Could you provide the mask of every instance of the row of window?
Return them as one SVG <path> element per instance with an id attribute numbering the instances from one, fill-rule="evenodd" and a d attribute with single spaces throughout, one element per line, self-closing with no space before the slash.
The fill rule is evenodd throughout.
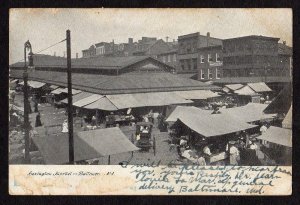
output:
<path id="1" fill-rule="evenodd" d="M 176 62 L 177 58 L 176 60 L 176 54 L 168 54 L 170 55 L 164 56 L 163 55 L 162 60 L 164 63 L 169 62 Z"/>
<path id="2" fill-rule="evenodd" d="M 213 72 L 212 74 L 211 69 L 208 68 L 207 71 L 207 76 L 208 78 L 206 79 L 213 79 Z M 215 71 L 216 71 L 215 73 L 215 77 L 216 79 L 220 79 L 221 77 L 221 76 L 220 72 L 218 68 L 216 68 Z M 200 71 L 200 77 L 201 79 L 205 79 L 205 74 L 203 70 L 201 68 Z"/>
<path id="3" fill-rule="evenodd" d="M 250 69 L 224 69 L 223 72 L 223 77 L 257 77 L 262 76 L 260 77 L 267 76 L 289 76 L 290 74 L 290 70 L 286 69 L 274 69 L 270 70 L 260 69 L 252 69 L 248 68 Z"/>
<path id="4" fill-rule="evenodd" d="M 197 70 L 197 58 L 192 58 L 194 59 L 190 59 L 180 60 L 181 69 L 184 70 Z"/>
<path id="5" fill-rule="evenodd" d="M 221 60 L 220 56 L 217 52 L 215 55 L 216 62 L 220 62 Z M 208 54 L 207 61 L 208 62 L 213 62 L 213 59 L 211 54 Z M 204 55 L 200 55 L 200 63 L 204 63 L 205 61 Z"/>

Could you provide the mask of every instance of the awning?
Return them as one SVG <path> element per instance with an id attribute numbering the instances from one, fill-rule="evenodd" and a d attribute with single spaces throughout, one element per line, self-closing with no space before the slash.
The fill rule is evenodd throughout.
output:
<path id="1" fill-rule="evenodd" d="M 73 104 L 78 101 L 90 96 L 94 94 L 86 92 L 82 92 L 77 94 L 76 94 L 72 96 L 72 100 Z M 68 101 L 68 98 L 66 98 L 62 100 L 59 102 L 66 103 L 67 105 Z"/>
<path id="2" fill-rule="evenodd" d="M 51 90 L 51 94 L 55 94 L 58 95 L 64 92 L 61 92 L 65 89 L 62 88 L 58 88 L 56 89 L 52 91 Z"/>
<path id="3" fill-rule="evenodd" d="M 190 100 L 194 99 L 198 99 L 199 100 L 211 98 L 221 96 L 209 90 L 191 90 L 189 91 L 175 91 L 174 93 L 180 96 L 185 99 L 190 99 Z"/>
<path id="4" fill-rule="evenodd" d="M 81 132 L 77 133 L 74 137 L 74 155 L 75 161 L 87 160 L 92 159 L 99 158 L 105 156 L 128 152 L 139 150 L 135 145 L 131 143 L 118 127 L 114 127 L 112 128 L 100 129 L 88 131 Z M 69 159 L 68 140 L 68 134 L 64 134 L 57 136 L 54 135 L 49 137 L 34 137 L 32 138 L 34 142 L 37 146 L 46 164 L 63 164 L 68 163 Z"/>
<path id="5" fill-rule="evenodd" d="M 213 113 L 212 112 L 211 110 L 202 110 L 196 107 L 192 106 L 177 106 L 173 111 L 167 118 L 166 121 L 169 122 L 174 122 L 178 120 L 181 116 L 186 115 L 190 115 L 188 114 L 192 113 L 200 115 L 204 113 L 209 114 Z"/>
<path id="6" fill-rule="evenodd" d="M 46 84 L 44 83 L 43 83 L 35 81 L 28 81 L 28 86 L 29 86 L 33 88 L 40 88 Z M 23 85 L 24 85 L 24 82 L 22 82 L 18 84 Z"/>
<path id="7" fill-rule="evenodd" d="M 247 85 L 256 92 L 258 93 L 263 92 L 268 92 L 273 91 L 263 82 L 259 82 L 257 83 L 248 83 Z"/>
<path id="8" fill-rule="evenodd" d="M 194 108 L 188 109 L 191 107 L 186 107 L 184 111 L 177 116 L 178 120 L 194 131 L 205 137 L 221 136 L 222 135 L 233 133 L 240 131 L 247 130 L 258 126 L 253 125 L 243 122 L 239 121 L 239 120 L 224 114 L 211 114 L 212 111 L 203 110 L 198 108 Z M 195 110 L 198 109 L 198 111 Z"/>
<path id="9" fill-rule="evenodd" d="M 253 103 L 248 103 L 248 104 L 243 106 L 231 108 L 221 108 L 220 111 L 223 114 L 225 114 L 233 117 L 243 122 L 248 122 L 261 121 L 274 118 L 277 115 L 275 114 L 267 114 L 263 113 L 263 110 L 268 106 L 267 104 Z"/>
<path id="10" fill-rule="evenodd" d="M 154 93 L 139 93 L 131 94 L 109 95 L 105 96 L 119 109 L 137 107 L 161 106 L 175 104 L 180 104 L 191 103 L 194 101 L 188 100 L 187 100 L 171 92 L 158 92 Z"/>
<path id="11" fill-rule="evenodd" d="M 286 129 L 278 127 L 270 126 L 267 130 L 266 132 L 262 133 L 262 135 L 256 138 L 258 139 L 267 141 L 273 143 L 281 145 L 288 147 L 292 147 L 292 130 L 290 129 Z"/>
<path id="12" fill-rule="evenodd" d="M 245 86 L 241 84 L 227 84 L 227 86 L 226 84 L 224 88 L 228 88 L 230 90 L 234 91 L 242 88 L 243 87 Z"/>
<path id="13" fill-rule="evenodd" d="M 52 89 L 56 89 L 60 87 L 56 85 L 50 85 L 49 87 Z"/>
<path id="14" fill-rule="evenodd" d="M 73 95 L 83 92 L 81 90 L 72 89 L 72 95 Z M 63 93 L 68 93 L 68 88 L 64 88 L 60 91 Z"/>
<path id="15" fill-rule="evenodd" d="M 250 87 L 246 85 L 246 86 L 243 87 L 239 89 L 234 91 L 234 93 L 235 93 L 239 95 L 255 95 L 256 94 L 255 91 L 253 91 Z"/>
<path id="16" fill-rule="evenodd" d="M 292 129 L 292 105 L 289 110 L 282 123 L 282 127 L 288 129 Z"/>
<path id="17" fill-rule="evenodd" d="M 98 100 L 104 96 L 96 94 L 91 94 L 93 95 L 89 96 L 77 101 L 78 102 L 74 102 L 73 105 L 77 107 L 82 107 L 92 103 Z"/>
<path id="18" fill-rule="evenodd" d="M 10 109 L 18 111 L 23 113 L 24 112 L 24 108 L 22 107 L 17 106 L 13 104 L 11 104 L 9 105 Z"/>
<path id="19" fill-rule="evenodd" d="M 103 97 L 94 102 L 88 105 L 84 106 L 84 108 L 89 109 L 96 109 L 108 111 L 115 111 L 119 109 L 105 97 Z"/>

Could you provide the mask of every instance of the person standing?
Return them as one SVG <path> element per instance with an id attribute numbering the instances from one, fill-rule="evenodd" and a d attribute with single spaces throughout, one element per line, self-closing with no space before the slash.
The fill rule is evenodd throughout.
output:
<path id="1" fill-rule="evenodd" d="M 229 149 L 230 159 L 230 165 L 238 165 L 239 150 L 234 146 L 236 145 L 232 145 Z"/>
<path id="2" fill-rule="evenodd" d="M 38 109 L 38 103 L 36 99 L 34 102 L 34 112 L 39 112 Z"/>
<path id="3" fill-rule="evenodd" d="M 38 114 L 36 116 L 35 127 L 39 127 L 42 126 L 40 113 L 39 111 Z"/>

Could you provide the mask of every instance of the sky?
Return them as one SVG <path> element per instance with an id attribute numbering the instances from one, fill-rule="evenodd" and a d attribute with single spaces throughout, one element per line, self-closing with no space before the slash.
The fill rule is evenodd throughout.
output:
<path id="1" fill-rule="evenodd" d="M 130 36 L 135 41 L 140 40 L 142 36 L 162 38 L 164 41 L 168 35 L 170 41 L 177 40 L 178 36 L 198 32 L 203 35 L 206 35 L 208 31 L 212 37 L 224 39 L 250 35 L 260 35 L 280 38 L 279 42 L 286 41 L 288 46 L 292 46 L 292 9 L 109 9 L 105 8 L 93 9 L 21 9 L 11 9 L 9 20 L 9 48 L 10 64 L 20 61 L 24 58 L 24 43 L 28 40 L 31 42 L 33 51 L 35 53 L 56 43 L 66 38 L 66 30 L 70 28 L 71 34 L 71 46 L 72 58 L 76 57 L 76 52 L 81 58 L 83 49 L 87 49 L 93 44 L 104 41 L 104 42 L 127 43 Z M 41 53 L 46 54 L 59 56 L 63 56 L 66 51 L 66 43 L 63 42 Z"/>

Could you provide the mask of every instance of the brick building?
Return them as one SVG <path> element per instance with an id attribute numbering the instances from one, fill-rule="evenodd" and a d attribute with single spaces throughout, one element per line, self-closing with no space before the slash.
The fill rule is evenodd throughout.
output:
<path id="1" fill-rule="evenodd" d="M 223 41 L 223 77 L 265 77 L 263 78 L 271 77 L 282 77 L 290 75 L 290 64 L 289 60 L 291 56 L 285 53 L 279 54 L 279 47 L 282 47 L 282 44 L 278 44 L 279 38 L 268 37 L 262 36 L 247 36 L 243 37 L 235 38 L 231 39 L 227 39 Z"/>
<path id="2" fill-rule="evenodd" d="M 222 46 L 220 45 L 216 45 L 218 46 L 213 46 L 198 48 L 198 59 L 199 59 L 198 63 L 199 67 L 198 72 L 198 80 L 205 81 L 219 79 L 222 77 L 223 55 Z"/>
<path id="3" fill-rule="evenodd" d="M 178 36 L 178 58 L 179 64 L 177 73 L 198 73 L 199 62 L 200 62 L 198 51 L 199 48 L 222 45 L 222 40 L 220 39 L 210 37 L 210 33 L 208 32 L 206 36 L 200 35 L 200 32 L 194 33 L 180 36 Z"/>
<path id="4" fill-rule="evenodd" d="M 162 62 L 172 66 L 172 67 L 176 68 L 177 71 L 178 67 L 177 52 L 178 50 L 176 49 L 172 49 L 168 51 L 162 53 L 157 56 L 158 60 L 162 61 Z"/>

